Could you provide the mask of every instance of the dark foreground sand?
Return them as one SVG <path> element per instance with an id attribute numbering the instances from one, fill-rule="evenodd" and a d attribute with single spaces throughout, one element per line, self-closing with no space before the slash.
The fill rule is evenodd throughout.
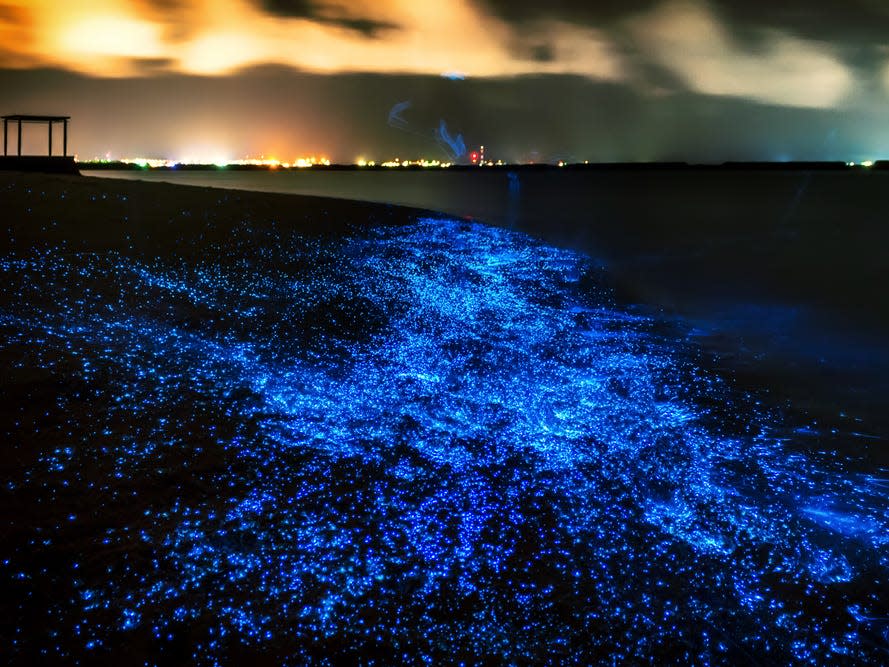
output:
<path id="1" fill-rule="evenodd" d="M 684 321 L 679 310 L 660 313 L 614 298 L 622 280 L 580 255 L 501 229 L 394 207 L 312 198 L 66 177 L 4 174 L 0 176 L 0 335 L 0 431 L 7 446 L 0 462 L 0 640 L 13 663 L 332 664 L 377 658 L 383 663 L 749 663 L 882 662 L 889 645 L 889 526 L 883 398 L 855 369 L 807 364 L 749 345 L 745 334 Z"/>
<path id="2" fill-rule="evenodd" d="M 152 183 L 128 182 L 87 177 L 0 172 L 0 192 L 4 221 L 0 249 L 4 253 L 22 253 L 63 243 L 73 252 L 109 251 L 160 256 L 200 252 L 200 242 L 209 245 L 227 237 L 234 227 L 248 221 L 260 226 L 271 222 L 309 234 L 340 234 L 351 226 L 374 224 L 401 224 L 414 218 L 419 211 L 405 208 L 366 204 L 336 199 L 223 190 Z"/>

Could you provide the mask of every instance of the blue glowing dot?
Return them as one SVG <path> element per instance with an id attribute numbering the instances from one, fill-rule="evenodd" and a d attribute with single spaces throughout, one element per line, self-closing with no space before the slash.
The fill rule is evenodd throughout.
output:
<path id="1" fill-rule="evenodd" d="M 335 648 L 343 660 L 371 653 L 412 662 L 639 662 L 738 662 L 757 656 L 771 663 L 867 661 L 886 655 L 889 551 L 886 475 L 859 475 L 839 461 L 829 466 L 789 448 L 793 430 L 710 370 L 680 328 L 616 305 L 590 259 L 508 231 L 431 217 L 406 226 L 358 228 L 347 238 L 311 237 L 246 222 L 213 247 L 182 239 L 181 255 L 165 258 L 50 250 L 0 259 L 0 320 L 12 373 L 44 390 L 20 402 L 19 438 L 40 443 L 15 471 L 15 490 L 40 508 L 35 525 L 15 525 L 16 549 L 3 555 L 17 589 L 34 598 L 24 603 L 57 636 L 57 658 L 77 656 L 69 637 L 84 635 L 86 649 L 159 644 L 159 659 L 215 664 L 246 650 L 310 664 Z"/>

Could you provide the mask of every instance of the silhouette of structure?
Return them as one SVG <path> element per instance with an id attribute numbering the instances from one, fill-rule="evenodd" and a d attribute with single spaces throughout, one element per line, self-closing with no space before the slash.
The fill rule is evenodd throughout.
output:
<path id="1" fill-rule="evenodd" d="M 71 116 L 16 115 L 2 116 L 3 123 L 4 149 L 4 156 L 8 156 L 8 126 L 10 121 L 17 123 L 17 156 L 22 156 L 22 123 L 46 123 L 48 127 L 48 156 L 52 157 L 53 145 L 53 125 L 56 123 L 63 123 L 63 149 L 62 156 L 67 157 L 67 144 L 68 124 Z"/>
<path id="2" fill-rule="evenodd" d="M 22 115 L 18 114 L 2 116 L 3 126 L 3 155 L 0 159 L 0 169 L 8 169 L 26 171 L 34 171 L 78 173 L 73 158 L 68 156 L 68 126 L 71 116 Z M 23 155 L 22 125 L 29 123 L 46 123 L 48 131 L 48 150 L 47 155 Z M 63 125 L 62 156 L 53 156 L 53 127 L 58 123 Z M 17 124 L 15 155 L 9 156 L 9 124 Z"/>

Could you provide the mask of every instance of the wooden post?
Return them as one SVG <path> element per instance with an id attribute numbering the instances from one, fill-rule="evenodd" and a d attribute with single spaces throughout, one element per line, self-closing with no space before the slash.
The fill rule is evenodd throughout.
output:
<path id="1" fill-rule="evenodd" d="M 21 157 L 22 151 L 22 122 L 20 118 L 18 121 L 18 130 L 17 139 L 18 137 L 17 155 Z"/>
<path id="2" fill-rule="evenodd" d="M 53 147 L 53 123 L 51 120 L 48 124 L 48 154 L 51 158 Z"/>
<path id="3" fill-rule="evenodd" d="M 67 157 L 67 145 L 68 123 L 68 119 L 65 118 L 63 128 L 63 156 Z"/>
<path id="4" fill-rule="evenodd" d="M 4 156 L 8 156 L 7 149 L 7 138 L 8 134 L 7 130 L 8 120 L 4 118 L 3 121 L 3 129 L 4 135 L 3 139 L 4 151 Z"/>

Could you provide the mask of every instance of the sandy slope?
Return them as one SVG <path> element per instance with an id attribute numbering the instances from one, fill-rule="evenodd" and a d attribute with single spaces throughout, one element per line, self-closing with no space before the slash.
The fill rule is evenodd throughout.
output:
<path id="1" fill-rule="evenodd" d="M 0 205 L 4 211 L 0 252 L 27 252 L 31 249 L 64 243 L 71 251 L 96 251 L 141 252 L 159 256 L 199 251 L 200 246 L 195 240 L 207 245 L 227 237 L 235 226 L 248 222 L 261 226 L 272 222 L 309 234 L 339 234 L 353 225 L 382 224 L 403 224 L 417 214 L 416 210 L 317 197 L 257 193 L 151 183 L 117 181 L 87 177 L 0 172 Z"/>

